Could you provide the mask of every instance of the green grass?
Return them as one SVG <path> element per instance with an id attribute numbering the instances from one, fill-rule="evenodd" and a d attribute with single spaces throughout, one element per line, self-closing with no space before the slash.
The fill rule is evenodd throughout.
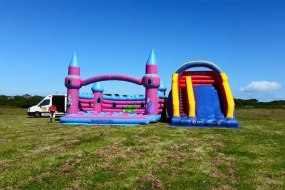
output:
<path id="1" fill-rule="evenodd" d="M 165 123 L 158 123 L 136 127 L 111 127 L 63 126 L 58 123 L 48 124 L 49 118 L 27 118 L 25 109 L 9 108 L 0 108 L 0 189 L 285 189 L 285 110 L 253 109 L 237 110 L 237 117 L 244 129 L 200 128 L 174 128 Z"/>

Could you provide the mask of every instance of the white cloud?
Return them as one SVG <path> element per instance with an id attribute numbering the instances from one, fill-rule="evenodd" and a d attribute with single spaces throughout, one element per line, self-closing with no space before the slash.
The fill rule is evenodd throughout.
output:
<path id="1" fill-rule="evenodd" d="M 281 84 L 277 83 L 278 82 L 261 81 L 254 81 L 252 82 L 246 86 L 241 88 L 240 91 L 243 92 L 267 92 L 275 90 L 281 88 Z"/>

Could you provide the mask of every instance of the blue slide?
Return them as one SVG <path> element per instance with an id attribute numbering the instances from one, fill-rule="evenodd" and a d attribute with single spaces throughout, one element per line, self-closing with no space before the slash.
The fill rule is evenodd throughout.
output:
<path id="1" fill-rule="evenodd" d="M 221 110 L 221 106 L 218 94 L 214 87 L 213 86 L 205 85 L 194 86 L 194 91 L 196 103 L 196 111 L 197 123 L 201 122 L 203 123 L 216 122 L 220 120 L 224 120 L 226 118 L 225 117 Z"/>

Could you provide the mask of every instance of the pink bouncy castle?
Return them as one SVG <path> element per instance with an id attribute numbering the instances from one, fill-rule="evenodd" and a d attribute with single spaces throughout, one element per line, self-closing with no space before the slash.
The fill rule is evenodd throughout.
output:
<path id="1" fill-rule="evenodd" d="M 132 76 L 117 74 L 111 74 L 94 76 L 86 79 L 81 79 L 80 74 L 80 68 L 77 63 L 75 52 L 68 68 L 68 75 L 65 79 L 65 85 L 67 88 L 67 114 L 59 119 L 62 124 L 75 124 L 98 125 L 128 125 L 147 124 L 151 122 L 156 122 L 160 119 L 162 111 L 163 111 L 166 88 L 161 83 L 158 73 L 158 67 L 157 65 L 154 51 L 152 50 L 146 64 L 146 74 L 141 78 L 137 78 Z M 145 89 L 145 95 L 139 95 L 136 94 L 132 95 L 106 94 L 100 82 L 111 80 L 124 81 L 143 86 Z M 80 88 L 93 83 L 92 89 L 93 94 L 80 93 Z"/>

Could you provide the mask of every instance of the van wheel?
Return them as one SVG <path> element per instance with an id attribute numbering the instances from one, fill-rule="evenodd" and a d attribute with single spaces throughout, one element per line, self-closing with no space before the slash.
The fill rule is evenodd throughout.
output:
<path id="1" fill-rule="evenodd" d="M 34 115 L 35 118 L 37 118 L 41 117 L 41 113 L 39 112 L 35 112 Z"/>

